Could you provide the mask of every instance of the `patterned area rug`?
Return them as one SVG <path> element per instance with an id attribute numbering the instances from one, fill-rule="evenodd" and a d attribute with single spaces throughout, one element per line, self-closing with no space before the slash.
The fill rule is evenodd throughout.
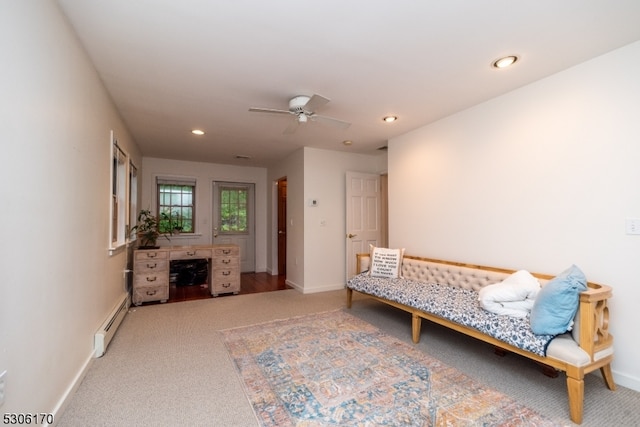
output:
<path id="1" fill-rule="evenodd" d="M 502 394 L 488 388 L 460 372 L 425 354 L 411 345 L 386 335 L 373 326 L 341 310 L 339 310 L 222 331 L 227 348 L 245 387 L 246 392 L 259 420 L 264 426 L 554 426 L 553 422 Z"/>

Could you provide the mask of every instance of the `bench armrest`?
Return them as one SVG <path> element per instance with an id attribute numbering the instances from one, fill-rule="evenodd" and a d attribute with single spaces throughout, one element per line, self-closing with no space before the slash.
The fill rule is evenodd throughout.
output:
<path id="1" fill-rule="evenodd" d="M 579 337 L 574 337 L 574 339 L 578 338 L 580 347 L 589 355 L 591 360 L 594 361 L 596 353 L 609 347 L 613 344 L 613 336 L 609 334 L 609 317 L 608 300 L 612 295 L 611 287 L 590 282 L 588 282 L 588 289 L 580 294 L 579 303 Z"/>

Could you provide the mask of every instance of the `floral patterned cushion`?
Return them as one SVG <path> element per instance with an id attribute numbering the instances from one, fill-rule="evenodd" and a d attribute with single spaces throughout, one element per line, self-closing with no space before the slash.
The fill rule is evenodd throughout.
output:
<path id="1" fill-rule="evenodd" d="M 346 283 L 348 288 L 416 308 L 423 311 L 480 331 L 485 334 L 524 350 L 540 355 L 545 357 L 547 346 L 555 335 L 535 335 L 531 329 L 528 316 L 523 318 L 519 318 L 491 313 L 481 308 L 478 301 L 478 292 L 469 289 L 465 289 L 434 283 L 429 283 L 398 278 L 383 278 L 371 277 L 366 272 L 355 276 Z"/>

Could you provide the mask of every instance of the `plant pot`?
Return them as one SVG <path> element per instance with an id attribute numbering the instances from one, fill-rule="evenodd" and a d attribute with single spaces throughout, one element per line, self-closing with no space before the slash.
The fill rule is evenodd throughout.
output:
<path id="1" fill-rule="evenodd" d="M 148 249 L 154 249 L 159 247 L 156 244 L 159 233 L 155 232 L 138 232 L 137 235 L 139 242 L 139 248 Z"/>

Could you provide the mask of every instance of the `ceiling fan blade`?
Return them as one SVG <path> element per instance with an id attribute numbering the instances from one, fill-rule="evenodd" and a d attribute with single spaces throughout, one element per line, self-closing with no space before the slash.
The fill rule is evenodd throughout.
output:
<path id="1" fill-rule="evenodd" d="M 302 110 L 312 113 L 314 112 L 318 109 L 322 107 L 327 104 L 330 100 L 329 99 L 316 94 L 314 94 L 305 105 Z"/>
<path id="2" fill-rule="evenodd" d="M 311 120 L 334 127 L 346 129 L 352 124 L 338 119 L 314 114 L 309 116 Z"/>
<path id="3" fill-rule="evenodd" d="M 291 111 L 275 109 L 263 108 L 255 108 L 253 107 L 248 109 L 250 110 L 248 111 L 253 112 L 271 113 L 280 114 L 293 114 Z"/>
<path id="4" fill-rule="evenodd" d="M 297 118 L 296 118 L 292 120 L 288 126 L 284 131 L 283 134 L 293 134 L 298 128 L 300 123 L 299 122 Z"/>

